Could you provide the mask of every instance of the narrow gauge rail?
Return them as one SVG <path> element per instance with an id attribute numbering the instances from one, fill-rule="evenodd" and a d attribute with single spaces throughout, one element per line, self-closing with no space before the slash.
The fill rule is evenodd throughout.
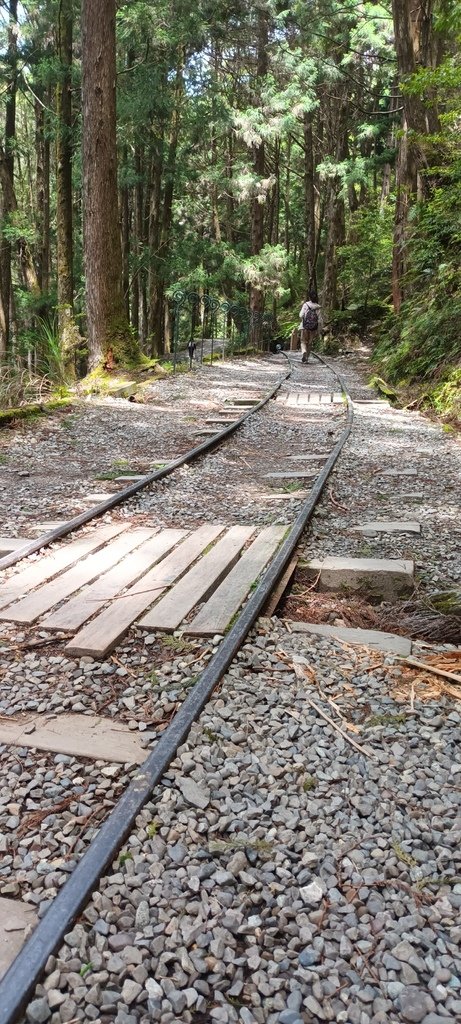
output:
<path id="1" fill-rule="evenodd" d="M 32 540 L 20 548 L 0 558 L 0 570 L 11 567 L 21 560 L 77 530 L 91 521 L 121 504 L 156 481 L 163 479 L 182 466 L 192 462 L 225 442 L 248 418 L 266 405 L 276 394 L 282 385 L 292 373 L 291 366 L 259 402 L 248 409 L 232 423 L 217 432 L 211 437 L 188 451 L 162 468 L 155 470 L 124 488 L 116 494 L 91 507 L 84 512 L 63 523 L 54 529 Z"/>
<path id="2" fill-rule="evenodd" d="M 0 1024 L 16 1024 L 26 1006 L 30 996 L 45 971 L 47 960 L 58 948 L 64 936 L 86 904 L 99 881 L 132 830 L 137 816 L 173 760 L 180 745 L 186 739 L 192 725 L 199 716 L 232 662 L 281 577 L 312 515 L 330 474 L 351 432 L 353 419 L 353 404 L 344 382 L 338 373 L 317 355 L 320 362 L 333 373 L 339 383 L 347 402 L 346 424 L 323 467 L 315 479 L 308 496 L 287 535 L 243 609 L 153 750 L 140 767 L 68 879 L 0 982 Z M 263 406 L 290 375 L 292 368 L 290 363 L 290 369 L 265 398 L 233 424 L 162 470 L 152 474 L 49 534 L 34 541 L 22 552 L 16 552 L 13 558 L 0 561 L 9 565 L 55 540 L 131 496 L 143 487 L 220 443 L 254 412 Z"/>

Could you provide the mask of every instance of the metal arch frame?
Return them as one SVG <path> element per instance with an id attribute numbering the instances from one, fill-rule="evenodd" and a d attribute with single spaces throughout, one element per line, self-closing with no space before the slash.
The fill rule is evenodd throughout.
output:
<path id="1" fill-rule="evenodd" d="M 201 359 L 203 363 L 203 350 L 206 315 L 211 312 L 211 362 L 213 362 L 214 342 L 214 330 L 217 324 L 218 317 L 221 315 L 226 328 L 224 332 L 224 350 L 227 339 L 227 317 L 237 315 L 244 325 L 248 338 L 253 327 L 259 327 L 263 333 L 265 326 L 271 335 L 275 327 L 275 321 L 272 313 L 256 311 L 252 312 L 243 304 L 221 299 L 208 293 L 201 294 L 196 291 L 183 290 L 179 287 L 171 296 L 170 301 L 173 311 L 173 371 L 176 372 L 180 329 L 181 313 L 189 308 L 192 314 L 203 305 L 203 321 L 201 337 Z M 193 329 L 193 318 L 191 324 L 191 332 Z"/>

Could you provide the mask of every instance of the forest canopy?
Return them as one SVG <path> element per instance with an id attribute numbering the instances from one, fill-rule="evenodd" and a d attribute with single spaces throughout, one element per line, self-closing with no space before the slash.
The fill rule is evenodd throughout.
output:
<path id="1" fill-rule="evenodd" d="M 172 295 L 178 287 L 271 315 L 283 336 L 297 319 L 300 301 L 312 287 L 322 303 L 327 338 L 369 334 L 378 339 L 377 356 L 385 378 L 403 385 L 422 380 L 432 402 L 455 402 L 460 389 L 461 139 L 461 5 L 451 0 L 392 0 L 392 6 L 353 0 L 278 3 L 273 0 L 132 0 L 115 4 L 115 0 L 0 0 L 0 363 L 71 378 L 97 366 L 167 356 L 172 342 Z"/>

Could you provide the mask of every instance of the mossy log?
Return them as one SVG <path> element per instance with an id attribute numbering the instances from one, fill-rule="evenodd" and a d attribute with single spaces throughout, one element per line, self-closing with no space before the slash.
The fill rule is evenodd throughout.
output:
<path id="1" fill-rule="evenodd" d="M 437 592 L 431 595 L 429 599 L 432 606 L 439 612 L 446 615 L 451 615 L 461 617 L 461 589 L 454 589 L 446 592 Z"/>

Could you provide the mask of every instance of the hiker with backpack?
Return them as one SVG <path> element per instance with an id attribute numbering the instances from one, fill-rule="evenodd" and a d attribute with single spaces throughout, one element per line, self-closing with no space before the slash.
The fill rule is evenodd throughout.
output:
<path id="1" fill-rule="evenodd" d="M 317 300 L 317 293 L 312 288 L 309 293 L 309 299 L 303 305 L 300 312 L 300 329 L 301 339 L 302 363 L 307 363 L 313 342 L 321 326 L 321 317 L 320 306 Z"/>

